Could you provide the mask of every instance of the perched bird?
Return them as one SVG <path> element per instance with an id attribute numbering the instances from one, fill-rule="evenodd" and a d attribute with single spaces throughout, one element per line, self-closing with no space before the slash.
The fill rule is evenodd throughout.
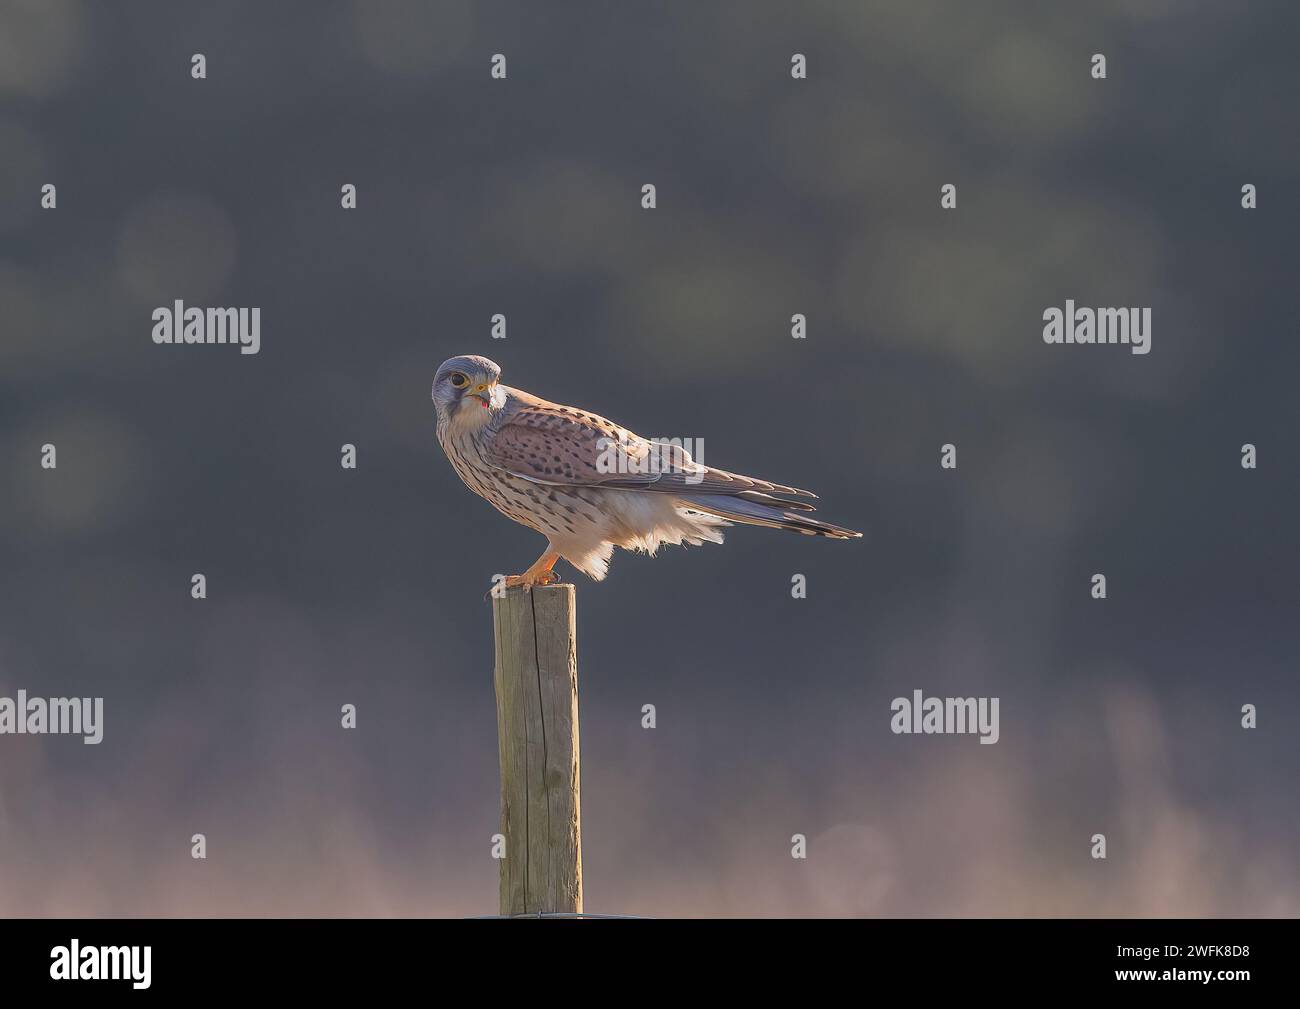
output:
<path id="1" fill-rule="evenodd" d="M 646 440 L 615 423 L 586 410 L 556 404 L 499 383 L 501 368 L 485 357 L 469 355 L 450 358 L 439 367 L 432 386 L 438 440 L 462 481 L 506 516 L 545 535 L 549 547 L 523 574 L 506 577 L 506 586 L 546 585 L 559 579 L 552 568 L 561 557 L 597 581 L 605 577 L 614 546 L 653 554 L 660 544 L 723 542 L 721 528 L 737 522 L 841 539 L 860 537 L 860 533 L 806 516 L 815 508 L 804 499 L 817 497 L 808 491 L 703 466 L 676 442 Z"/>

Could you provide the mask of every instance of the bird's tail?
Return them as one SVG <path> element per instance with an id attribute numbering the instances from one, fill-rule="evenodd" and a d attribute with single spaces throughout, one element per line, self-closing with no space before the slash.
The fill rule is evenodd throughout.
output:
<path id="1" fill-rule="evenodd" d="M 749 492 L 742 495 L 730 495 L 699 493 L 678 495 L 683 507 L 707 513 L 738 523 L 797 531 L 806 535 L 817 535 L 840 539 L 859 538 L 863 533 L 808 517 L 805 513 L 814 509 L 806 502 L 789 502 L 773 496 L 756 492 Z"/>

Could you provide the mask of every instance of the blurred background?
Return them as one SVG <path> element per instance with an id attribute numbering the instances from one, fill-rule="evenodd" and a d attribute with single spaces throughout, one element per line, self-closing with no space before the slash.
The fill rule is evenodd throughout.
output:
<path id="1" fill-rule="evenodd" d="M 610 416 L 646 435 L 703 438 L 707 463 L 817 490 L 825 517 L 867 532 L 850 544 L 737 527 L 725 546 L 616 557 L 604 584 L 578 577 L 586 909 L 644 915 L 1298 915 L 1297 589 L 1295 332 L 1296 6 L 1126 0 L 1086 3 L 195 3 L 2 0 L 0 36 L 0 694 L 104 696 L 105 738 L 0 737 L 0 912 L 9 915 L 470 915 L 496 912 L 498 802 L 489 577 L 525 568 L 544 544 L 463 488 L 436 444 L 429 386 L 438 363 L 458 353 L 486 353 L 517 387 Z M 262 308 L 262 351 L 153 345 L 151 311 L 174 301 Z M 890 701 L 913 692 L 1001 697 L 1001 742 L 890 733 Z M 1042 310 L 1077 303 L 1153 308 L 1153 352 L 1043 345 Z M 1259 470 L 1240 468 L 1242 443 L 1258 445 Z M 1108 575 L 1109 599 L 1090 599 L 1092 573 Z M 958 210 L 939 210 L 942 184 L 957 185 Z M 342 443 L 358 446 L 357 471 L 339 468 Z M 791 314 L 808 315 L 808 339 L 790 339 Z M 938 466 L 944 442 L 958 445 L 958 470 Z M 192 573 L 207 574 L 208 599 L 190 599 Z M 1244 183 L 1258 186 L 1259 210 L 1240 209 Z M 1107 55 L 1108 80 L 1090 78 L 1092 53 Z M 789 77 L 794 52 L 808 56 L 808 80 Z M 357 185 L 358 210 L 340 209 L 342 184 Z M 793 833 L 809 838 L 807 861 L 789 857 Z M 1243 703 L 1258 705 L 1258 729 L 1239 727 Z M 356 731 L 339 728 L 342 704 L 358 706 Z M 1106 861 L 1088 857 L 1093 833 L 1108 837 Z M 508 79 L 489 78 L 492 54 L 507 55 Z M 42 184 L 57 184 L 57 210 L 40 209 Z M 657 185 L 658 209 L 640 209 L 642 184 Z M 493 314 L 508 316 L 508 339 L 489 338 Z M 58 470 L 38 465 L 45 442 L 57 444 Z M 207 80 L 190 78 L 191 54 L 207 56 Z M 196 832 L 208 837 L 207 861 L 189 857 Z M 807 575 L 808 599 L 791 599 L 793 574 Z M 656 704 L 658 728 L 641 729 L 642 704 Z"/>

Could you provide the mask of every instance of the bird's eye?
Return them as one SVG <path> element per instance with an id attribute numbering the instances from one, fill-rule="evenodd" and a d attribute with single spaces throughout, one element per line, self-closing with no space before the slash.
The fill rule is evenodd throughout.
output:
<path id="1" fill-rule="evenodd" d="M 452 373 L 450 377 L 450 381 L 454 388 L 464 388 L 469 384 L 468 379 L 464 374 L 458 373 Z"/>

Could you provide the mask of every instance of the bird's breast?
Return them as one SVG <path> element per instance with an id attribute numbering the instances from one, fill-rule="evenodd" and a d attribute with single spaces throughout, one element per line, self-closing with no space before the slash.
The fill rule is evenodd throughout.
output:
<path id="1" fill-rule="evenodd" d="M 468 488 L 486 500 L 502 513 L 513 520 L 547 534 L 557 531 L 555 521 L 556 507 L 552 490 L 545 486 L 514 475 L 488 462 L 478 440 L 468 435 L 457 436 L 451 435 L 441 439 L 444 450 L 457 473 Z"/>

